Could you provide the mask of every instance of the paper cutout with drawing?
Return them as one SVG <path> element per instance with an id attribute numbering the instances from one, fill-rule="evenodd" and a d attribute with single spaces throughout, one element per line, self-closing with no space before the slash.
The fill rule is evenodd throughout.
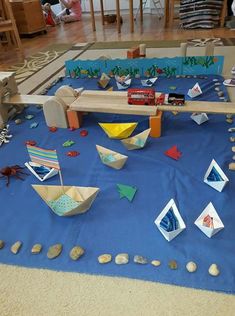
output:
<path id="1" fill-rule="evenodd" d="M 120 193 L 120 198 L 126 197 L 131 203 L 137 191 L 137 188 L 133 186 L 130 186 L 121 184 L 117 184 L 119 195 Z"/>

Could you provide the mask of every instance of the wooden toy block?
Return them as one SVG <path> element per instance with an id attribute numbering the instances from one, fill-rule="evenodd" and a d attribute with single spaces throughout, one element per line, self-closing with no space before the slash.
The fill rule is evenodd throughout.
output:
<path id="1" fill-rule="evenodd" d="M 140 49 L 139 47 L 135 47 L 135 48 L 128 49 L 127 54 L 127 58 L 130 59 L 139 58 L 140 56 Z"/>
<path id="2" fill-rule="evenodd" d="M 81 127 L 82 125 L 82 112 L 80 112 L 72 110 L 68 109 L 70 110 L 67 110 L 67 115 L 68 123 L 70 128 L 74 128 L 76 129 Z"/>
<path id="3" fill-rule="evenodd" d="M 146 44 L 140 44 L 139 47 L 139 57 L 146 57 Z"/>
<path id="4" fill-rule="evenodd" d="M 69 106 L 79 95 L 79 94 L 76 90 L 71 87 L 67 85 L 64 85 L 57 89 L 56 93 L 55 91 L 55 96 L 61 99 Z"/>
<path id="5" fill-rule="evenodd" d="M 157 115 L 155 116 L 150 116 L 149 119 L 149 125 L 151 129 L 150 134 L 151 137 L 153 137 L 157 138 L 161 136 L 161 127 L 162 115 L 162 111 L 157 111 Z"/>
<path id="6" fill-rule="evenodd" d="M 52 95 L 43 105 L 43 110 L 47 126 L 49 127 L 68 128 L 67 117 L 66 113 L 67 109 L 67 106 L 63 100 L 57 97 L 53 96 Z"/>

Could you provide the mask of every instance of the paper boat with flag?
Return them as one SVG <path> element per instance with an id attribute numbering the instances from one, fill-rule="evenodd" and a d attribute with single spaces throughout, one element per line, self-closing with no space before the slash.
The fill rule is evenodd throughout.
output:
<path id="1" fill-rule="evenodd" d="M 158 78 L 159 77 L 154 77 L 156 78 L 150 78 L 145 80 L 141 80 L 142 87 L 143 86 L 152 87 Z"/>
<path id="2" fill-rule="evenodd" d="M 186 228 L 186 226 L 181 216 L 175 203 L 174 199 L 171 199 L 156 219 L 155 222 L 159 230 L 165 238 L 166 240 L 170 241 L 176 237 L 179 234 Z"/>
<path id="3" fill-rule="evenodd" d="M 205 113 L 194 113 L 191 115 L 191 119 L 194 121 L 199 125 L 200 125 L 204 123 L 209 120 L 207 114 Z"/>
<path id="4" fill-rule="evenodd" d="M 124 165 L 125 164 L 127 159 L 128 159 L 128 156 L 123 155 L 119 153 L 106 148 L 98 145 L 96 145 L 96 148 L 99 154 L 100 158 L 103 163 L 104 164 L 115 169 L 121 169 Z"/>
<path id="5" fill-rule="evenodd" d="M 128 88 L 129 88 L 129 87 L 131 84 L 131 80 L 130 75 L 124 76 L 121 77 L 116 75 L 115 78 L 117 86 L 119 90 L 124 90 Z"/>
<path id="6" fill-rule="evenodd" d="M 53 186 L 39 185 L 32 185 L 33 188 L 51 209 L 54 213 L 60 216 L 71 216 L 79 214 L 84 213 L 89 210 L 97 195 L 99 191 L 99 188 L 93 187 L 64 186 L 57 186 L 51 185 Z"/>
<path id="7" fill-rule="evenodd" d="M 188 90 L 188 96 L 191 96 L 189 97 L 194 98 L 202 94 L 202 91 L 199 85 L 199 83 L 196 83 L 193 87 L 193 88 Z"/>
<path id="8" fill-rule="evenodd" d="M 194 223 L 206 236 L 210 238 L 224 228 L 224 225 L 214 207 L 212 203 L 210 202 L 200 215 L 196 220 Z"/>
<path id="9" fill-rule="evenodd" d="M 125 147 L 129 150 L 141 149 L 142 148 L 146 145 L 146 142 L 151 130 L 150 128 L 132 137 L 122 140 L 121 141 Z"/>
<path id="10" fill-rule="evenodd" d="M 58 170 L 56 169 L 47 167 L 34 162 L 28 161 L 30 162 L 26 162 L 25 165 L 32 174 L 38 179 L 43 182 L 44 181 L 58 174 Z"/>
<path id="11" fill-rule="evenodd" d="M 204 182 L 218 191 L 221 192 L 225 186 L 229 181 L 229 180 L 223 171 L 214 159 L 213 159 L 209 167 L 206 172 L 206 173 L 204 177 Z"/>
<path id="12" fill-rule="evenodd" d="M 115 139 L 121 139 L 129 137 L 132 133 L 136 127 L 138 123 L 99 123 L 100 126 L 109 137 Z"/>

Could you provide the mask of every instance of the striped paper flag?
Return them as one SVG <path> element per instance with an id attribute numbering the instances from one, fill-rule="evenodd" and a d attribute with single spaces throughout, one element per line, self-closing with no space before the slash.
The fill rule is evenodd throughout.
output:
<path id="1" fill-rule="evenodd" d="M 47 150 L 39 147 L 28 145 L 27 144 L 27 149 L 31 160 L 36 163 L 52 168 L 54 168 L 60 170 L 60 166 L 59 164 L 56 150 Z"/>

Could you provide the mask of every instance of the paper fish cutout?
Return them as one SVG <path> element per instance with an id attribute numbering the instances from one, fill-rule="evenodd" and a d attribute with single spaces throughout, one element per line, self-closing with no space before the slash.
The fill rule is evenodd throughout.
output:
<path id="1" fill-rule="evenodd" d="M 151 130 L 150 128 L 132 137 L 122 140 L 121 141 L 125 147 L 129 150 L 141 149 L 142 148 L 146 145 L 146 142 Z"/>
<path id="2" fill-rule="evenodd" d="M 103 164 L 108 165 L 108 166 L 118 170 L 122 168 L 126 162 L 128 156 L 123 155 L 117 152 L 113 151 L 101 146 L 97 145 L 96 144 L 96 148 L 103 163 Z"/>
<path id="3" fill-rule="evenodd" d="M 100 126 L 109 137 L 115 139 L 121 139 L 129 137 L 132 133 L 136 127 L 138 123 L 99 123 Z"/>
<path id="4" fill-rule="evenodd" d="M 175 160 L 179 160 L 180 157 L 181 159 L 182 154 L 178 149 L 176 145 L 172 147 L 165 152 L 165 155 Z"/>
<path id="5" fill-rule="evenodd" d="M 196 83 L 193 88 L 188 90 L 188 96 L 191 96 L 189 97 L 194 98 L 202 94 L 202 91 L 198 83 Z"/>
<path id="6" fill-rule="evenodd" d="M 66 140 L 68 141 L 64 142 L 62 146 L 65 147 L 69 147 L 75 144 L 75 142 L 71 140 Z"/>
<path id="7" fill-rule="evenodd" d="M 199 216 L 194 223 L 206 236 L 210 238 L 224 228 L 224 225 L 214 207 L 211 201 Z M 205 219 L 206 219 L 207 225 L 205 225 Z M 212 226 L 211 224 L 211 218 L 213 222 Z M 208 223 L 208 219 L 210 219 L 210 223 Z"/>
<path id="8" fill-rule="evenodd" d="M 191 115 L 191 119 L 197 123 L 199 125 L 200 125 L 209 120 L 207 115 L 206 113 L 202 113 L 198 114 L 199 113 L 194 113 Z"/>
<path id="9" fill-rule="evenodd" d="M 67 186 L 59 186 L 31 185 L 34 189 L 45 202 L 57 215 L 62 216 L 71 216 L 83 213 L 90 209 L 90 208 L 98 193 L 100 189 L 95 187 L 89 187 Z"/>
<path id="10" fill-rule="evenodd" d="M 121 184 L 117 184 L 119 195 L 120 193 L 120 198 L 126 197 L 131 203 L 137 191 L 137 188 L 133 186 L 129 186 Z"/>
<path id="11" fill-rule="evenodd" d="M 224 187 L 229 181 L 229 180 L 223 171 L 214 159 L 213 159 L 209 167 L 206 172 L 206 173 L 204 177 L 204 182 L 215 189 L 216 190 L 220 192 L 222 191 Z"/>
<path id="12" fill-rule="evenodd" d="M 159 77 L 154 77 L 156 78 L 150 78 L 145 80 L 141 80 L 142 87 L 143 86 L 145 86 L 149 87 L 153 86 L 156 81 L 158 78 Z"/>
<path id="13" fill-rule="evenodd" d="M 30 161 L 31 162 L 26 162 L 25 165 L 28 169 L 35 177 L 41 181 L 44 181 L 58 174 L 58 170 L 56 169 L 47 167 Z"/>

